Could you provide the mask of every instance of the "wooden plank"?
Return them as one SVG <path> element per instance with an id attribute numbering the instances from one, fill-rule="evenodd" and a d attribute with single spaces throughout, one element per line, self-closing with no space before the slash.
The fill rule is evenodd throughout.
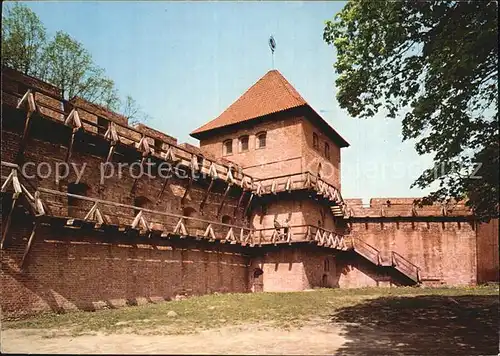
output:
<path id="1" fill-rule="evenodd" d="M 169 181 L 171 172 L 171 169 L 169 168 L 167 177 L 166 177 L 162 186 L 162 188 L 160 192 L 157 197 L 157 202 L 159 202 Z"/>
<path id="2" fill-rule="evenodd" d="M 28 242 L 25 248 L 25 250 L 20 264 L 20 268 L 23 269 L 25 265 L 26 259 L 28 255 L 32 245 L 35 238 L 38 223 L 39 222 L 35 221 L 32 231 L 28 240 Z"/>
<path id="3" fill-rule="evenodd" d="M 8 186 L 11 182 L 14 175 L 14 171 L 15 172 L 17 171 L 14 169 L 12 169 L 10 173 L 7 177 L 5 181 L 2 185 L 1 190 L 1 192 L 6 192 Z"/>
<path id="4" fill-rule="evenodd" d="M 7 218 L 4 225 L 4 230 L 2 234 L 2 238 L 0 242 L 0 249 L 3 249 L 5 245 L 7 234 L 9 230 L 11 222 L 13 211 L 17 203 L 17 200 L 19 195 L 15 194 L 13 197 L 13 202 L 12 200 L 11 208 L 7 216 Z"/>
<path id="5" fill-rule="evenodd" d="M 244 216 L 247 216 L 249 211 L 249 209 L 251 205 L 252 199 L 253 201 L 254 193 L 252 192 L 251 191 L 249 199 L 246 205 L 244 212 Z"/>
<path id="6" fill-rule="evenodd" d="M 202 212 L 205 205 L 208 199 L 210 193 L 212 189 L 214 183 L 214 179 L 212 177 L 209 184 L 209 186 L 200 204 L 200 212 Z"/>
<path id="7" fill-rule="evenodd" d="M 221 213 L 226 200 L 228 194 L 230 190 L 232 185 L 230 184 L 229 183 L 226 189 L 222 198 L 222 200 L 218 209 L 217 216 L 218 217 L 219 217 Z"/>
<path id="8" fill-rule="evenodd" d="M 245 193 L 246 193 L 244 189 L 243 188 L 240 196 L 237 202 L 237 204 L 234 209 L 233 213 L 233 217 L 236 217 L 237 213 L 238 210 L 243 200 Z"/>
<path id="9" fill-rule="evenodd" d="M 181 206 L 185 206 L 184 205 L 185 200 L 191 189 L 193 181 L 192 177 L 189 177 L 188 179 L 188 183 L 184 193 L 181 199 Z"/>

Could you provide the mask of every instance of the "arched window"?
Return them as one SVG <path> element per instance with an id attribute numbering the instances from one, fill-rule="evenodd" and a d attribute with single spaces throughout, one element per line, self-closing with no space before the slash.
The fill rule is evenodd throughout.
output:
<path id="1" fill-rule="evenodd" d="M 329 262 L 328 258 L 325 258 L 324 263 L 324 271 L 327 272 L 329 271 Z"/>
<path id="2" fill-rule="evenodd" d="M 233 152 L 233 143 L 231 138 L 230 140 L 223 141 L 223 155 L 231 155 Z"/>
<path id="3" fill-rule="evenodd" d="M 195 209 L 191 207 L 187 207 L 183 209 L 183 216 L 190 217 L 195 217 L 196 213 L 197 213 Z"/>
<path id="4" fill-rule="evenodd" d="M 232 220 L 233 220 L 230 216 L 226 215 L 223 215 L 221 221 L 222 223 L 231 225 L 232 224 Z"/>
<path id="5" fill-rule="evenodd" d="M 239 152 L 244 152 L 248 151 L 249 147 L 249 137 L 250 136 L 246 135 L 239 138 Z"/>
<path id="6" fill-rule="evenodd" d="M 315 149 L 319 149 L 319 139 L 317 134 L 315 133 L 313 133 L 313 148 Z"/>
<path id="7" fill-rule="evenodd" d="M 325 142 L 324 151 L 324 155 L 326 159 L 330 160 L 330 148 L 329 144 Z"/>
<path id="8" fill-rule="evenodd" d="M 265 132 L 261 132 L 256 135 L 256 148 L 259 149 L 264 148 L 266 147 L 267 133 Z"/>
<path id="9" fill-rule="evenodd" d="M 187 227 L 188 233 L 189 235 L 194 236 L 198 233 L 202 235 L 203 234 L 205 229 L 206 229 L 206 224 L 201 221 L 197 220 L 189 219 L 185 219 L 184 222 L 186 229 Z M 199 214 L 198 214 L 197 210 L 191 207 L 185 207 L 183 210 L 183 216 L 193 218 L 199 218 Z"/>
<path id="10" fill-rule="evenodd" d="M 93 203 L 85 200 L 74 197 L 68 196 L 68 213 L 69 217 L 79 218 L 83 218 L 91 208 Z M 67 193 L 71 194 L 83 196 L 88 196 L 90 188 L 87 184 L 83 183 L 69 183 L 67 187 Z"/>

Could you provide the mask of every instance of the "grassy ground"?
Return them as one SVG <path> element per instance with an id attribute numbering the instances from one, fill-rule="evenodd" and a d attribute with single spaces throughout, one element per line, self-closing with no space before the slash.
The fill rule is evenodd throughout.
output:
<path id="1" fill-rule="evenodd" d="M 343 323 L 360 317 L 359 308 L 375 302 L 373 312 L 383 312 L 382 320 L 393 307 L 408 309 L 416 308 L 425 309 L 428 302 L 433 308 L 442 309 L 441 304 L 461 310 L 460 305 L 470 304 L 470 301 L 462 303 L 459 296 L 468 296 L 480 299 L 487 295 L 490 304 L 493 296 L 498 296 L 498 286 L 469 288 L 373 288 L 351 289 L 323 289 L 307 292 L 279 293 L 231 294 L 209 295 L 189 298 L 184 300 L 92 312 L 73 312 L 65 314 L 47 314 L 23 320 L 4 322 L 2 329 L 55 329 L 64 330 L 74 336 L 95 331 L 107 333 L 126 332 L 172 334 L 187 334 L 205 329 L 217 328 L 230 325 L 251 324 L 257 323 L 277 328 L 286 328 L 299 327 L 314 321 L 335 319 L 336 314 L 344 315 Z M 371 307 L 363 312 L 371 319 Z M 354 315 L 346 314 L 349 310 L 355 310 Z M 171 316 L 173 310 L 177 315 Z"/>

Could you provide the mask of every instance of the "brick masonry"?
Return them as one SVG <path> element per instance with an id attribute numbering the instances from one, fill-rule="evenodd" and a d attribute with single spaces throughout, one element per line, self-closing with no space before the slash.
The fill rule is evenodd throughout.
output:
<path id="1" fill-rule="evenodd" d="M 321 287 L 355 287 L 400 285 L 400 277 L 388 268 L 376 266 L 353 252 L 337 251 L 294 239 L 295 244 L 261 247 L 241 247 L 190 240 L 149 240 L 143 237 L 66 228 L 40 227 L 24 271 L 18 268 L 33 221 L 19 208 L 15 209 L 8 244 L 2 251 L 1 289 L 1 307 L 4 318 L 49 311 L 92 310 L 171 299 L 178 294 L 201 294 L 217 292 L 292 291 Z M 100 165 L 106 158 L 110 146 L 98 129 L 90 126 L 78 137 L 70 161 L 78 166 L 87 165 L 81 182 L 85 188 L 85 195 L 115 202 L 215 221 L 230 221 L 233 225 L 261 228 L 272 227 L 275 217 L 280 221 L 288 219 L 291 225 L 313 225 L 340 232 L 346 231 L 345 223 L 333 217 L 327 205 L 309 193 L 302 191 L 265 196 L 254 201 L 248 219 L 244 217 L 241 205 L 234 216 L 240 193 L 232 189 L 220 216 L 216 215 L 225 187 L 216 185 L 210 195 L 205 209 L 200 212 L 200 203 L 206 192 L 207 182 L 194 182 L 183 206 L 180 201 L 188 186 L 185 179 L 171 178 L 161 199 L 156 201 L 164 181 L 159 178 L 141 178 L 132 192 L 134 181 L 124 167 L 122 178 L 112 177 L 107 180 L 103 190 L 99 189 Z M 443 219 L 438 208 L 416 218 L 405 212 L 405 220 L 394 216 L 379 217 L 380 210 L 371 207 L 355 211 L 366 211 L 366 218 L 356 214 L 349 222 L 350 235 L 360 238 L 385 253 L 396 251 L 421 268 L 421 276 L 425 284 L 465 285 L 498 280 L 498 220 L 478 226 L 464 215 Z M 200 147 L 177 143 L 176 139 L 143 125 L 138 126 L 137 139 L 142 132 L 152 136 L 150 145 L 177 145 L 195 154 L 216 159 L 223 164 L 232 162 L 254 177 L 261 178 L 314 170 L 321 161 L 323 168 L 331 166 L 332 175 L 323 174 L 326 181 L 340 188 L 340 148 L 309 121 L 300 110 L 289 110 L 228 130 L 219 130 L 216 136 L 201 139 Z M 72 129 L 62 124 L 63 116 L 55 110 L 43 109 L 42 113 L 54 121 L 34 117 L 23 159 L 27 162 L 55 164 L 64 161 Z M 15 162 L 20 146 L 25 118 L 23 111 L 11 109 L 18 99 L 7 94 L 3 96 L 2 145 L 2 161 Z M 9 72 L 3 86 L 22 95 L 26 86 L 11 83 L 8 78 L 19 78 L 49 95 L 57 95 L 57 89 L 36 79 Z M 78 176 L 72 170 L 68 177 L 57 182 L 53 177 L 32 180 L 35 186 L 67 192 Z M 67 197 L 53 198 L 60 215 L 83 216 L 92 207 L 88 201 L 69 209 Z M 93 112 L 86 114 L 89 121 L 99 123 L 101 115 L 114 122 L 123 123 L 123 117 L 92 106 Z M 114 163 L 139 161 L 140 153 L 115 153 Z M 411 202 L 413 198 L 376 198 L 371 205 L 380 205 L 390 199 L 395 205 Z M 255 134 L 267 131 L 266 149 L 255 149 Z M 120 214 L 134 216 L 132 209 L 117 208 L 102 212 L 113 218 Z M 249 151 L 242 153 L 238 151 L 238 137 L 249 134 Z M 36 100 L 62 108 L 61 102 L 37 92 Z M 229 138 L 233 139 L 233 155 L 222 156 L 222 143 Z M 6 196 L 2 200 L 2 212 L 10 211 L 10 200 Z M 312 139 L 313 131 L 319 136 L 319 149 L 314 149 Z M 330 145 L 330 160 L 324 156 L 324 142 Z M 25 172 L 34 175 L 34 166 Z M 199 227 L 187 225 L 189 231 Z M 80 101 L 79 106 L 91 107 Z M 2 168 L 2 176 L 9 174 Z"/>

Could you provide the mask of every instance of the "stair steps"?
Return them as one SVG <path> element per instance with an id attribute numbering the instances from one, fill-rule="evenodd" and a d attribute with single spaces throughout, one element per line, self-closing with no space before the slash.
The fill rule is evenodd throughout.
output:
<path id="1" fill-rule="evenodd" d="M 377 249 L 359 238 L 353 238 L 353 248 L 352 250 L 372 263 L 377 266 L 393 268 L 411 280 L 415 284 L 420 284 L 419 268 L 397 252 L 391 251 L 388 253 L 382 253 Z"/>

